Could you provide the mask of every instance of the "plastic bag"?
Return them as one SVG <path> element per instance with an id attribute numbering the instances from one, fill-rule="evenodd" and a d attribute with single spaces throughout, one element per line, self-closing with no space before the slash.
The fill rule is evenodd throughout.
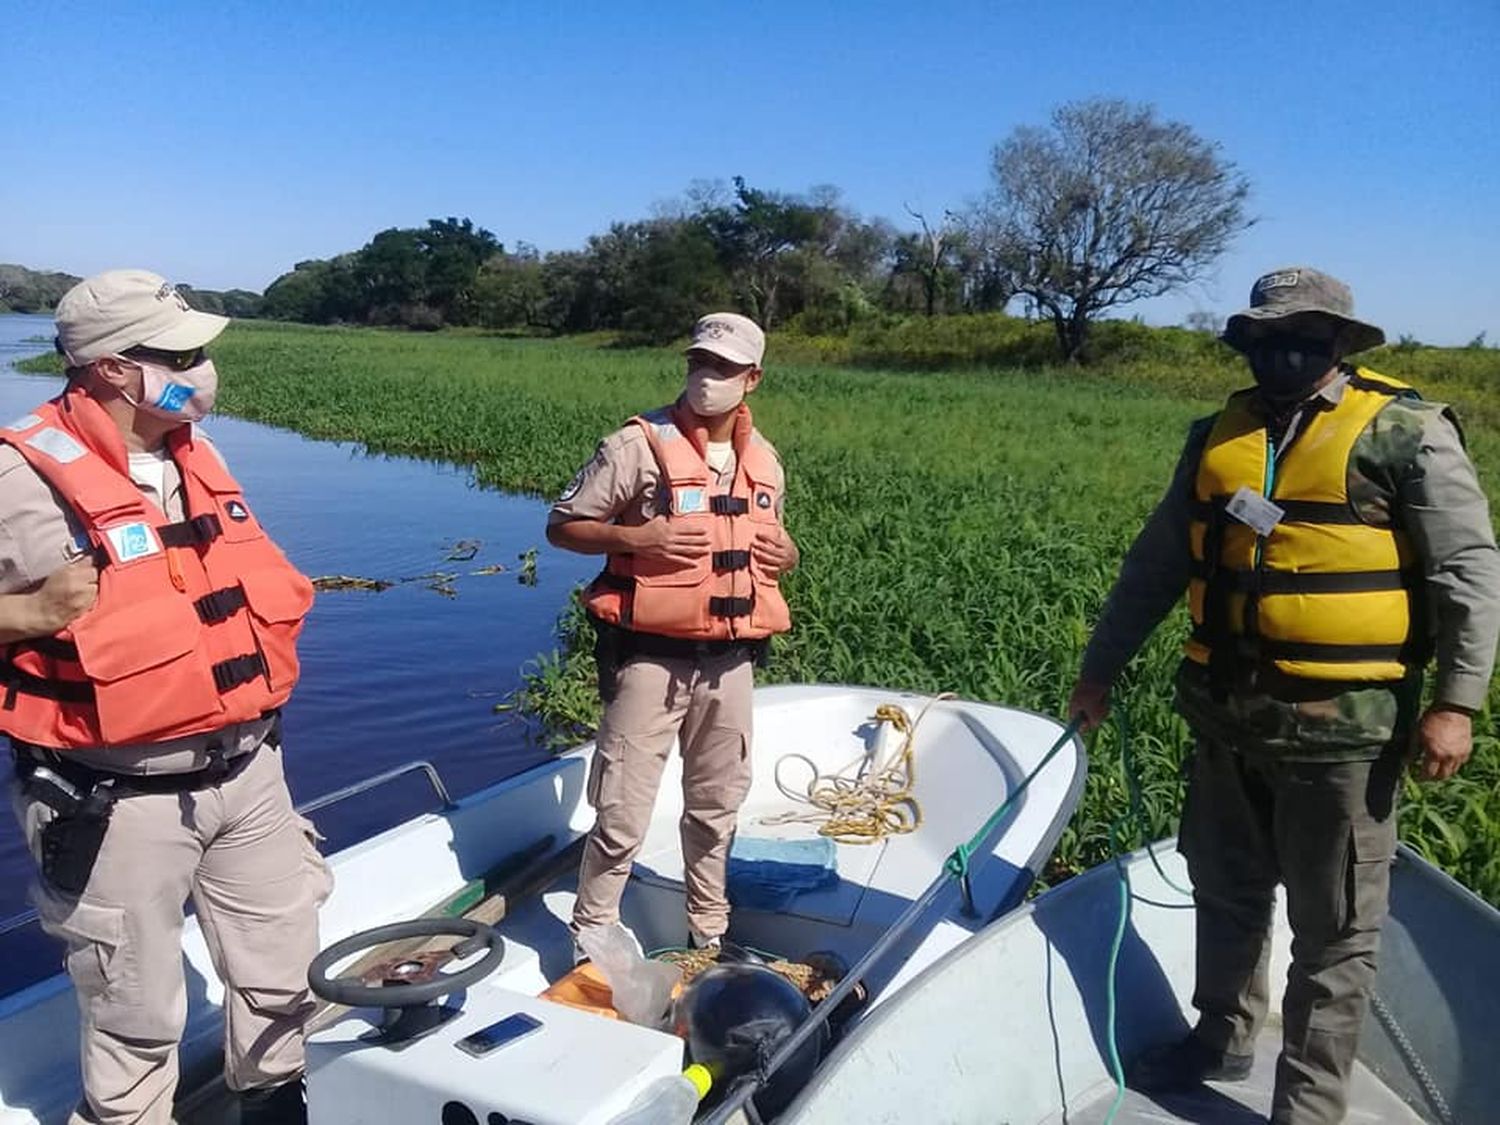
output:
<path id="1" fill-rule="evenodd" d="M 646 959 L 635 935 L 621 923 L 592 927 L 579 931 L 576 941 L 585 954 L 599 967 L 611 989 L 614 1007 L 623 1019 L 639 1025 L 660 1029 L 666 1022 L 674 988 L 681 982 L 681 973 L 675 966 Z"/>

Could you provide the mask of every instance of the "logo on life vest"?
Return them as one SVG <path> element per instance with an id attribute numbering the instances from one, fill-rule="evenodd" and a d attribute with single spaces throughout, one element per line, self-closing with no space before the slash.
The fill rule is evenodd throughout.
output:
<path id="1" fill-rule="evenodd" d="M 689 514 L 706 511 L 710 508 L 706 492 L 703 488 L 678 488 L 674 490 L 673 501 L 673 510 L 675 514 Z"/>
<path id="2" fill-rule="evenodd" d="M 157 553 L 160 547 L 149 525 L 143 522 L 134 522 L 106 529 L 105 533 L 119 562 L 125 563 Z"/>
<path id="3" fill-rule="evenodd" d="M 229 518 L 237 522 L 245 522 L 249 517 L 249 513 L 247 508 L 238 500 L 229 500 L 226 506 L 226 512 Z"/>
<path id="4" fill-rule="evenodd" d="M 772 500 L 770 494 L 765 492 L 758 492 L 756 498 L 756 503 L 759 508 L 764 509 L 770 508 L 772 504 Z"/>

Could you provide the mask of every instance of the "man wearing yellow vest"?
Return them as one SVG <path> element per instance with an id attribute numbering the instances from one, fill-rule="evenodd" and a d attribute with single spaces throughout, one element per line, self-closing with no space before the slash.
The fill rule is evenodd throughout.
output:
<path id="1" fill-rule="evenodd" d="M 587 788 L 597 818 L 585 846 L 573 919 L 574 932 L 614 922 L 633 860 L 642 843 L 673 740 L 681 740 L 684 808 L 681 830 L 689 939 L 697 947 L 718 943 L 727 928 L 726 866 L 738 812 L 749 788 L 753 666 L 762 659 L 770 636 L 790 628 L 790 617 L 777 581 L 798 563 L 798 550 L 783 526 L 784 477 L 777 453 L 755 428 L 745 399 L 761 382 L 765 335 L 754 322 L 734 313 L 714 313 L 700 319 L 693 329 L 684 390 L 675 403 L 635 418 L 605 439 L 553 506 L 546 531 L 551 544 L 609 559 L 584 598 L 596 631 L 600 689 L 605 706 Z"/>
<path id="2" fill-rule="evenodd" d="M 83 1097 L 71 1125 L 166 1125 L 171 1119 L 187 1000 L 181 941 L 188 897 L 224 988 L 225 1074 L 247 1125 L 300 1125 L 307 1120 L 302 1089 L 303 1023 L 313 1008 L 305 971 L 317 948 L 317 906 L 331 886 L 308 824 L 293 809 L 283 773 L 278 711 L 298 679 L 296 642 L 314 590 L 268 537 L 221 458 L 195 423 L 214 405 L 218 374 L 204 350 L 228 321 L 192 310 L 176 288 L 147 270 L 112 270 L 78 283 L 57 304 L 57 347 L 67 362 L 68 383 L 57 397 L 0 429 L 0 728 L 9 738 L 15 763 L 14 805 L 41 874 L 34 893 L 42 926 L 67 944 L 67 967 L 80 1007 Z"/>
<path id="3" fill-rule="evenodd" d="M 1277 1125 L 1319 1125 L 1340 1121 L 1376 961 L 1396 839 L 1396 795 L 1402 769 L 1414 754 L 1417 775 L 1434 781 L 1454 775 L 1471 753 L 1471 716 L 1485 702 L 1500 631 L 1500 561 L 1486 503 L 1452 412 L 1395 380 L 1343 361 L 1384 341 L 1382 330 L 1354 318 L 1350 289 L 1316 270 L 1296 266 L 1264 275 L 1252 287 L 1250 307 L 1230 318 L 1222 339 L 1247 358 L 1257 386 L 1233 395 L 1220 413 L 1193 425 L 1172 483 L 1128 553 L 1088 646 L 1069 708 L 1095 726 L 1108 713 L 1110 684 L 1184 592 L 1194 624 L 1177 680 L 1177 706 L 1196 736 L 1179 836 L 1194 884 L 1197 919 L 1196 1027 L 1186 1039 L 1147 1051 L 1130 1070 L 1132 1085 L 1162 1092 L 1246 1076 L 1268 1005 L 1268 940 L 1275 885 L 1282 882 L 1294 937 L 1271 1119 Z M 1423 671 L 1436 655 L 1434 702 L 1419 715 Z"/>

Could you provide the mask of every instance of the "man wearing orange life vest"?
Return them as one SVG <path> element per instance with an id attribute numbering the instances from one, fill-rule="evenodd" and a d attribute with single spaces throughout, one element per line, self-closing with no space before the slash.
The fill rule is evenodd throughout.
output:
<path id="1" fill-rule="evenodd" d="M 597 631 L 601 694 L 606 703 L 587 789 L 597 819 L 585 846 L 573 919 L 575 931 L 615 922 L 632 862 L 642 843 L 671 745 L 680 736 L 683 764 L 684 810 L 681 827 L 690 942 L 700 947 L 718 942 L 727 929 L 726 865 L 739 808 L 749 788 L 753 668 L 771 636 L 791 627 L 778 579 L 798 563 L 798 550 L 782 525 L 784 478 L 777 454 L 754 427 L 745 398 L 761 383 L 764 335 L 755 322 L 731 312 L 702 317 L 694 327 L 683 395 L 673 404 L 635 418 L 605 439 L 553 506 L 547 528 L 549 542 L 566 549 L 609 557 L 584 599 Z"/>
<path id="2" fill-rule="evenodd" d="M 1293 938 L 1270 1120 L 1275 1125 L 1332 1125 L 1344 1118 L 1348 1086 L 1375 973 L 1397 835 L 1396 806 L 1402 768 L 1411 760 L 1420 777 L 1439 781 L 1459 771 L 1472 752 L 1472 714 L 1486 702 L 1500 629 L 1500 562 L 1487 504 L 1452 411 L 1396 380 L 1344 360 L 1384 341 L 1382 329 L 1355 318 L 1349 287 L 1318 270 L 1292 266 L 1263 275 L 1252 288 L 1249 307 L 1229 318 L 1222 340 L 1245 356 L 1256 383 L 1192 428 L 1171 485 L 1129 551 L 1089 643 L 1068 710 L 1095 726 L 1109 710 L 1110 685 L 1177 600 L 1186 594 L 1193 627 L 1177 677 L 1176 705 L 1196 737 L 1178 840 L 1195 887 L 1197 1026 L 1184 1038 L 1144 1051 L 1127 1073 L 1134 1087 L 1159 1092 L 1248 1077 L 1269 1006 L 1269 936 L 1276 885 L 1282 883 Z M 1424 670 L 1436 658 L 1431 704 L 1422 708 Z"/>
<path id="3" fill-rule="evenodd" d="M 228 321 L 193 311 L 171 284 L 144 270 L 114 270 L 84 280 L 56 307 L 57 345 L 69 367 L 61 395 L 0 429 L 0 672 L 5 684 L 0 719 L 15 758 L 14 805 L 41 873 L 34 894 L 43 927 L 67 945 L 67 967 L 81 1006 L 83 1098 L 72 1123 L 169 1123 L 187 1001 L 180 944 L 184 903 L 190 895 L 217 971 L 225 982 L 226 1080 L 240 1095 L 242 1121 L 256 1125 L 304 1123 L 302 1025 L 311 1008 L 305 968 L 317 949 L 316 909 L 330 885 L 309 825 L 293 811 L 282 769 L 278 715 L 298 676 L 296 645 L 313 589 L 266 535 L 216 450 L 194 424 L 213 406 L 218 375 L 202 351 Z"/>

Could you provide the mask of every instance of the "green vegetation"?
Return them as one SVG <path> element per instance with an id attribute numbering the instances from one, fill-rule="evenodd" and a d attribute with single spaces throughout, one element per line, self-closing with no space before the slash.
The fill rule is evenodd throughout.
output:
<path id="1" fill-rule="evenodd" d="M 51 311 L 62 296 L 82 279 L 66 273 L 31 270 L 18 265 L 0 264 L 0 312 L 37 313 Z M 192 307 L 201 311 L 241 318 L 251 318 L 260 315 L 261 296 L 246 290 L 236 289 L 220 292 L 180 284 L 176 286 Z"/>
<path id="2" fill-rule="evenodd" d="M 736 308 L 767 328 L 840 335 L 876 316 L 999 312 L 1017 297 L 1047 320 L 1051 342 L 1037 352 L 1047 361 L 1097 359 L 1090 340 L 1092 322 L 1111 309 L 1178 289 L 1205 273 L 1250 220 L 1245 208 L 1250 182 L 1210 143 L 1183 123 L 1160 120 L 1153 108 L 1113 99 L 1094 99 L 1058 107 L 1046 128 L 1020 127 L 992 153 L 990 191 L 980 201 L 936 219 L 906 207 L 915 229 L 857 215 L 829 185 L 798 194 L 753 187 L 744 181 L 694 181 L 683 198 L 658 205 L 651 219 L 614 223 L 577 250 L 542 254 L 522 241 L 508 251 L 493 234 L 465 219 L 430 220 L 426 227 L 383 230 L 362 248 L 330 259 L 300 262 L 266 290 L 263 315 L 307 323 L 506 328 L 560 334 L 613 330 L 645 343 L 664 343 L 707 307 Z"/>
<path id="3" fill-rule="evenodd" d="M 788 465 L 788 520 L 805 562 L 786 582 L 797 628 L 775 646 L 769 680 L 865 683 L 960 694 L 1058 714 L 1064 706 L 1088 630 L 1127 546 L 1168 479 L 1189 420 L 1212 410 L 1245 376 L 1201 335 L 1104 325 L 1121 349 L 1109 375 L 1069 370 L 923 372 L 851 369 L 783 360 L 820 346 L 809 338 L 772 338 L 767 382 L 753 400 L 757 419 Z M 374 449 L 473 464 L 484 482 L 549 497 L 562 487 L 603 434 L 637 411 L 672 399 L 681 387 L 681 359 L 676 352 L 480 336 L 244 325 L 233 327 L 216 347 L 226 411 L 322 437 L 362 441 Z M 1500 750 L 1488 720 L 1481 720 L 1475 759 L 1457 780 L 1433 787 L 1409 786 L 1402 823 L 1405 839 L 1491 900 L 1500 903 Z M 1174 824 L 1185 730 L 1170 710 L 1170 679 L 1185 625 L 1180 609 L 1132 667 L 1121 690 L 1134 723 L 1150 834 L 1168 834 Z M 1494 501 L 1500 497 L 1500 354 L 1492 350 L 1441 350 L 1407 346 L 1367 357 L 1371 367 L 1415 380 L 1428 395 L 1457 405 Z M 1126 800 L 1113 732 L 1105 730 L 1094 743 L 1092 771 L 1082 804 L 1055 856 L 1054 875 L 1076 872 L 1109 854 L 1108 827 Z M 523 701 L 567 739 L 586 729 L 596 714 L 586 645 L 541 659 Z M 886 333 L 883 356 L 906 367 L 927 366 L 941 348 L 963 346 L 967 325 L 936 320 L 926 336 Z M 579 626 L 576 613 L 563 619 L 566 638 Z"/>

